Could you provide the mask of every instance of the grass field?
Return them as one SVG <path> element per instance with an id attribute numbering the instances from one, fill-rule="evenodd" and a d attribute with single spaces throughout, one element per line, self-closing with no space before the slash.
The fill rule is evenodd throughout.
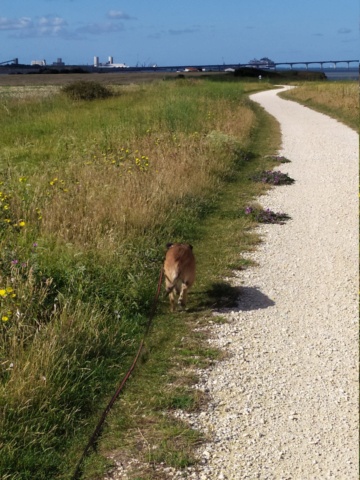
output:
<path id="1" fill-rule="evenodd" d="M 271 169 L 277 162 L 265 156 L 275 154 L 281 143 L 277 123 L 247 99 L 248 93 L 272 86 L 264 82 L 224 82 L 195 77 L 124 83 L 121 78 L 110 85 L 115 95 L 105 100 L 74 102 L 60 93 L 60 86 L 72 79 L 51 75 L 48 85 L 43 76 L 16 76 L 13 84 L 0 86 L 2 144 L 0 150 L 0 316 L 1 320 L 0 367 L 0 476 L 2 480 L 70 479 L 101 413 L 130 364 L 142 338 L 152 306 L 166 242 L 187 241 L 193 244 L 197 260 L 197 278 L 186 313 L 168 314 L 168 299 L 162 294 L 150 336 L 146 339 L 146 350 L 124 393 L 111 411 L 97 446 L 82 466 L 82 479 L 100 479 L 112 456 L 120 459 L 137 458 L 142 460 L 134 479 L 162 478 L 153 465 L 183 467 L 193 462 L 193 449 L 201 440 L 200 435 L 169 415 L 175 408 L 196 409 L 206 398 L 190 388 L 196 379 L 195 369 L 212 363 L 220 354 L 209 347 L 200 327 L 214 320 L 212 309 L 231 306 L 240 293 L 222 279 L 233 270 L 251 267 L 240 253 L 255 248 L 259 240 L 253 232 L 254 224 L 244 212 L 246 206 L 267 188 L 249 179 L 258 170 Z"/>
<path id="2" fill-rule="evenodd" d="M 115 94 L 112 98 L 90 102 L 75 102 L 62 95 L 57 86 L 35 85 L 2 87 L 0 96 L 2 143 L 0 153 L 0 233 L 1 257 L 0 291 L 1 439 L 0 471 L 2 480 L 71 478 L 81 452 L 106 402 L 129 365 L 143 333 L 152 303 L 165 246 L 168 241 L 190 241 L 197 251 L 199 279 L 191 301 L 198 309 L 188 316 L 167 314 L 167 300 L 162 297 L 155 327 L 147 345 L 148 354 L 127 391 L 130 396 L 136 394 L 137 410 L 147 402 L 147 435 L 167 440 L 151 460 L 182 466 L 191 461 L 191 448 L 196 436 L 191 430 L 164 416 L 163 412 L 182 404 L 194 405 L 195 400 L 189 392 L 190 366 L 210 361 L 216 354 L 204 346 L 199 335 L 193 333 L 194 318 L 204 318 L 216 295 L 211 285 L 234 262 L 240 267 L 243 261 L 231 251 L 242 237 L 243 248 L 252 248 L 255 240 L 249 232 L 252 223 L 242 214 L 242 203 L 262 191 L 262 187 L 250 185 L 248 174 L 263 162 L 262 153 L 274 153 L 277 143 L 253 149 L 262 116 L 247 100 L 247 93 L 261 87 L 256 83 L 246 84 L 208 81 L 192 78 L 111 87 Z M 239 178 L 243 179 L 243 192 L 228 213 L 228 236 L 221 235 L 218 214 L 226 191 Z M 133 424 L 140 420 L 125 409 L 115 417 L 122 434 L 134 440 Z M 93 455 L 84 466 L 84 478 L 95 478 L 103 468 L 104 455 Z M 110 424 L 100 451 L 104 453 L 116 443 Z M 220 255 L 218 243 L 222 237 L 224 245 Z M 176 379 L 177 374 L 186 372 L 182 381 Z"/>
<path id="3" fill-rule="evenodd" d="M 296 88 L 281 94 L 285 98 L 295 100 L 303 104 L 321 112 L 327 114 L 336 118 L 357 131 L 359 131 L 359 87 L 358 83 L 349 81 L 341 82 L 309 82 L 301 84 Z"/>
<path id="4" fill-rule="evenodd" d="M 31 74 L 9 75 L 0 75 L 0 86 L 4 87 L 23 86 L 32 87 L 55 86 L 59 86 L 81 80 L 95 80 L 99 83 L 112 86 L 116 85 L 143 84 L 162 81 L 164 79 L 175 79 L 179 77 L 179 72 L 133 72 L 126 71 L 122 72 L 98 73 L 93 74 L 85 73 L 51 74 Z M 223 78 L 225 73 L 219 72 L 192 72 L 186 74 L 186 78 L 198 79 L 211 78 Z"/>

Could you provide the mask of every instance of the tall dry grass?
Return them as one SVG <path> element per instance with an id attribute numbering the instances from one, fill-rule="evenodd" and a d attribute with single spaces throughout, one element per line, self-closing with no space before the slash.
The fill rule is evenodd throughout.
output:
<path id="1" fill-rule="evenodd" d="M 75 103 L 57 95 L 32 98 L 0 98 L 5 113 L 0 119 L 2 134 L 0 180 L 0 380 L 2 449 L 0 467 L 4 479 L 21 480 L 33 478 L 53 478 L 69 469 L 70 458 L 78 453 L 74 439 L 82 435 L 89 419 L 113 382 L 124 370 L 126 361 L 143 330 L 144 318 L 152 302 L 158 268 L 166 242 L 170 240 L 192 241 L 199 233 L 198 227 L 234 168 L 234 163 L 241 162 L 257 120 L 238 84 L 213 84 L 205 81 L 179 82 L 117 88 L 119 96 L 99 102 Z"/>
<path id="2" fill-rule="evenodd" d="M 284 95 L 286 98 L 293 99 L 336 117 L 358 131 L 359 127 L 359 83 L 347 81 L 349 82 L 310 82 L 301 84 L 297 88 L 287 91 Z"/>
<path id="3" fill-rule="evenodd" d="M 114 236 L 125 238 L 132 233 L 137 234 L 165 222 L 172 204 L 182 198 L 195 192 L 202 195 L 213 186 L 214 174 L 224 168 L 221 157 L 224 153 L 211 142 L 207 135 L 195 133 L 191 135 L 178 134 L 158 135 L 150 134 L 145 138 L 131 142 L 117 151 L 113 150 L 99 156 L 80 169 L 74 165 L 49 181 L 56 183 L 50 187 L 49 196 L 42 209 L 42 229 L 49 233 L 53 233 L 67 242 L 73 242 L 78 245 L 88 245 L 96 248 L 101 244 L 104 249 L 112 245 Z M 243 139 L 250 131 L 252 114 L 239 106 L 239 116 L 245 118 L 249 117 L 247 128 L 243 127 Z M 234 129 L 229 129 L 232 136 Z"/>
<path id="4" fill-rule="evenodd" d="M 256 119 L 252 110 L 242 102 L 235 105 L 223 98 L 210 102 L 204 96 L 198 100 L 194 108 L 193 100 L 177 98 L 177 93 L 172 83 L 167 91 L 168 99 L 163 107 L 157 106 L 155 122 L 147 121 L 148 129 L 141 135 L 135 130 L 138 126 L 130 124 L 130 134 L 125 140 L 123 131 L 128 128 L 120 123 L 120 127 L 115 126 L 109 131 L 94 132 L 96 138 L 87 140 L 87 146 L 72 139 L 59 138 L 54 153 L 62 157 L 61 146 L 66 143 L 66 153 L 71 157 L 61 166 L 52 160 L 48 162 L 50 168 L 35 171 L 31 176 L 27 176 L 28 192 L 32 191 L 33 198 L 24 205 L 19 196 L 13 196 L 11 208 L 17 218 L 22 218 L 31 225 L 42 212 L 39 223 L 39 235 L 54 235 L 65 242 L 70 242 L 80 247 L 85 245 L 89 248 L 109 248 L 114 246 L 114 240 L 124 239 L 131 234 L 136 235 L 165 222 L 172 204 L 182 198 L 195 192 L 200 195 L 212 188 L 218 172 L 224 169 L 224 154 L 234 153 L 234 146 L 227 142 L 217 146 L 211 139 L 210 132 L 217 131 L 235 138 L 238 146 L 246 144 Z M 197 116 L 197 130 L 189 130 L 186 109 Z M 151 106 L 145 105 L 136 113 L 136 117 L 145 119 L 151 115 Z M 15 168 L 12 176 L 15 183 L 22 171 L 23 162 L 19 163 L 20 170 Z M 50 119 L 51 111 L 44 116 Z M 114 99 L 108 105 L 114 104 Z"/>

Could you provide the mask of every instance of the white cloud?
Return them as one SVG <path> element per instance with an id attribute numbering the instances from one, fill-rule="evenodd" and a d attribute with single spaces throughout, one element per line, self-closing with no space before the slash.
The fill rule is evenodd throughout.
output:
<path id="1" fill-rule="evenodd" d="M 67 33 L 67 28 L 66 30 L 67 22 L 63 18 L 59 17 L 44 16 L 37 20 L 36 30 L 36 34 L 40 36 L 60 36 Z"/>
<path id="2" fill-rule="evenodd" d="M 87 35 L 104 35 L 116 32 L 124 31 L 125 28 L 123 22 L 135 18 L 120 10 L 110 10 L 106 16 L 109 20 L 102 22 L 88 23 L 76 28 L 75 25 L 72 29 L 63 17 L 56 15 L 44 15 L 37 17 L 21 17 L 12 19 L 0 16 L 0 31 L 7 31 L 10 37 L 21 38 L 52 38 L 56 37 L 68 39 L 76 39 L 83 38 Z"/>
<path id="3" fill-rule="evenodd" d="M 166 31 L 163 30 L 152 34 L 148 35 L 148 39 L 149 38 L 157 40 L 169 35 L 173 36 L 177 36 L 193 34 L 199 32 L 200 30 L 200 26 L 194 25 L 193 27 L 180 29 L 170 29 Z"/>
<path id="4" fill-rule="evenodd" d="M 196 28 L 186 28 L 184 29 L 170 29 L 169 32 L 170 35 L 176 35 L 191 34 L 196 32 L 200 29 Z"/>
<path id="5" fill-rule="evenodd" d="M 109 19 L 122 20 L 126 20 L 135 19 L 122 11 L 114 10 L 110 10 L 107 15 L 107 16 Z"/>
<path id="6" fill-rule="evenodd" d="M 67 23 L 63 18 L 59 17 L 44 16 L 39 18 L 38 23 L 41 26 L 62 26 L 67 25 Z"/>
<path id="7" fill-rule="evenodd" d="M 8 31 L 11 37 L 22 38 L 57 37 L 72 39 L 77 39 L 85 35 L 100 35 L 123 31 L 125 26 L 120 22 L 110 21 L 101 23 L 93 23 L 87 24 L 79 28 L 71 30 L 68 25 L 67 21 L 62 17 L 55 15 L 45 15 L 33 19 L 29 17 L 22 17 L 15 19 L 10 19 L 6 17 L 0 17 L 0 31 Z M 131 18 L 120 11 L 111 11 L 108 15 L 117 20 Z"/>
<path id="8" fill-rule="evenodd" d="M 77 32 L 83 34 L 100 35 L 110 33 L 122 31 L 124 30 L 124 26 L 121 24 L 116 24 L 109 22 L 107 23 L 99 23 L 89 24 L 84 26 L 77 29 Z"/>
<path id="9" fill-rule="evenodd" d="M 9 19 L 5 17 L 0 17 L 0 30 L 9 31 L 12 37 L 26 38 L 30 37 L 63 36 L 68 36 L 67 23 L 64 19 L 58 16 L 47 15 L 34 19 L 27 17 L 21 17 L 17 19 Z"/>
<path id="10" fill-rule="evenodd" d="M 33 22 L 31 18 L 27 17 L 21 17 L 17 19 L 9 19 L 5 17 L 0 17 L 0 30 L 20 30 L 28 28 L 30 28 L 33 26 Z"/>

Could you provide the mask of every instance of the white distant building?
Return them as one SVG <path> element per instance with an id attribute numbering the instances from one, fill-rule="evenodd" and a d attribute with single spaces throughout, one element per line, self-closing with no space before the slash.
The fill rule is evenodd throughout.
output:
<path id="1" fill-rule="evenodd" d="M 32 60 L 31 63 L 32 66 L 46 66 L 46 60 L 44 59 L 42 60 Z"/>
<path id="2" fill-rule="evenodd" d="M 113 61 L 113 57 L 111 56 L 108 57 L 108 61 L 105 63 L 100 63 L 99 61 L 99 57 L 95 56 L 94 59 L 94 67 L 109 68 L 129 68 L 129 66 L 123 63 L 114 63 Z"/>

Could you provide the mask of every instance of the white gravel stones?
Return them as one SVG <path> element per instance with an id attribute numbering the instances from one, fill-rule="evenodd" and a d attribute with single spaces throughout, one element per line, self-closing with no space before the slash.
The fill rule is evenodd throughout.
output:
<path id="1" fill-rule="evenodd" d="M 231 356 L 206 372 L 202 372 L 200 388 L 211 394 L 207 414 L 191 415 L 191 424 L 209 434 L 210 442 L 199 451 L 201 466 L 197 474 L 199 479 L 292 479 L 296 480 L 325 479 L 350 480 L 358 478 L 358 198 L 358 134 L 332 119 L 292 102 L 280 99 L 273 90 L 251 96 L 279 120 L 282 131 L 282 154 L 293 162 L 279 168 L 297 181 L 294 185 L 278 187 L 260 199 L 264 207 L 289 214 L 293 218 L 284 225 L 265 225 L 258 228 L 265 240 L 251 257 L 258 263 L 259 267 L 235 274 L 233 283 L 242 287 L 238 310 L 224 313 L 227 323 L 211 327 L 211 344 L 225 349 Z"/>

